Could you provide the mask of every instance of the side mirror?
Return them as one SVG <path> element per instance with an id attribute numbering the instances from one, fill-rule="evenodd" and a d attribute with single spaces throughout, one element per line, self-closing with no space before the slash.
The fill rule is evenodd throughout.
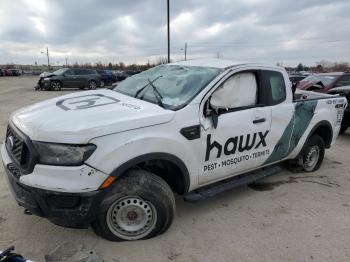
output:
<path id="1" fill-rule="evenodd" d="M 207 117 L 211 117 L 212 123 L 213 123 L 213 127 L 216 129 L 218 124 L 219 110 L 210 109 L 213 108 L 210 101 L 211 101 L 211 96 L 207 102 L 206 102 L 204 115 Z"/>

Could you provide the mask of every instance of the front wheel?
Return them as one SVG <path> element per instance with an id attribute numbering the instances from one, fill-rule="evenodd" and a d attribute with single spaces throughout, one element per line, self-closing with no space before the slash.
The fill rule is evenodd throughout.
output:
<path id="1" fill-rule="evenodd" d="M 175 202 L 173 193 L 167 183 L 159 177 L 149 172 L 142 170 L 131 170 L 123 177 L 117 180 L 115 185 L 102 202 L 100 208 L 97 218 L 92 224 L 94 231 L 103 238 L 113 241 L 135 240 L 151 238 L 164 232 L 171 225 L 175 211 Z"/>
<path id="2" fill-rule="evenodd" d="M 52 81 L 50 85 L 50 89 L 53 91 L 61 91 L 62 86 L 61 82 L 57 81 Z"/>

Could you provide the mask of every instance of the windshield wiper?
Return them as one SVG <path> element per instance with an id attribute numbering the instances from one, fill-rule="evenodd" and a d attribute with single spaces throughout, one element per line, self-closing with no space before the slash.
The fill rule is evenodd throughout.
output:
<path id="1" fill-rule="evenodd" d="M 159 105 L 164 108 L 163 100 L 162 102 L 163 97 L 160 93 L 158 89 L 153 83 L 159 79 L 159 78 L 163 76 L 161 75 L 159 76 L 153 80 L 147 79 L 148 83 L 137 91 L 134 97 L 137 98 L 139 94 L 149 86 L 151 86 L 153 90 L 155 96 L 157 100 Z M 143 99 L 144 95 L 143 96 L 139 99 Z"/>
<path id="2" fill-rule="evenodd" d="M 150 85 L 151 82 L 152 84 L 156 81 L 161 77 L 163 76 L 161 75 L 155 78 L 155 79 L 151 81 L 148 79 L 147 78 L 148 82 L 148 83 L 138 90 L 135 95 L 134 98 L 137 98 L 140 93 L 147 87 Z"/>
<path id="3" fill-rule="evenodd" d="M 155 80 L 152 82 L 148 79 L 147 79 L 149 83 L 149 84 L 153 89 L 156 99 L 157 97 L 158 103 L 159 105 L 164 108 L 164 105 L 162 101 L 163 97 L 160 93 L 156 86 L 152 83 L 156 81 Z"/>

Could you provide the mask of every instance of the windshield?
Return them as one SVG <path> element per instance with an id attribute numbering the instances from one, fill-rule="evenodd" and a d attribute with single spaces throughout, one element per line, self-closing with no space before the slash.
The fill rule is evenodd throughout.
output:
<path id="1" fill-rule="evenodd" d="M 53 72 L 53 74 L 57 75 L 61 75 L 69 69 L 66 68 L 63 68 L 59 69 Z"/>
<path id="2" fill-rule="evenodd" d="M 185 66 L 175 65 L 161 65 L 148 70 L 128 78 L 120 83 L 114 90 L 118 92 L 154 103 L 159 104 L 159 97 L 155 91 L 155 88 L 161 96 L 162 101 L 161 101 L 165 108 L 170 109 L 176 109 L 185 105 L 201 90 L 212 80 L 223 71 L 223 69 L 206 67 Z M 150 82 L 152 83 L 153 87 L 151 86 Z"/>
<path id="3" fill-rule="evenodd" d="M 330 75 L 312 75 L 314 76 L 310 76 L 304 79 L 303 81 L 308 82 L 317 82 L 321 81 L 324 85 L 329 85 L 334 79 L 335 81 L 336 76 Z"/>

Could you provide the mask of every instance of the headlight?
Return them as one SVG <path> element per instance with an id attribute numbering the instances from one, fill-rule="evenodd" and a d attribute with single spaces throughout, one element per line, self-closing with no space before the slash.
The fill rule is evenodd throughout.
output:
<path id="1" fill-rule="evenodd" d="M 45 81 L 49 81 L 51 79 L 49 78 L 44 78 Z"/>
<path id="2" fill-rule="evenodd" d="M 59 144 L 40 142 L 33 142 L 34 145 L 39 155 L 39 163 L 41 164 L 63 166 L 78 166 L 83 164 L 85 160 L 89 158 L 95 150 L 96 146 L 92 144 L 84 145 L 75 145 Z"/>

